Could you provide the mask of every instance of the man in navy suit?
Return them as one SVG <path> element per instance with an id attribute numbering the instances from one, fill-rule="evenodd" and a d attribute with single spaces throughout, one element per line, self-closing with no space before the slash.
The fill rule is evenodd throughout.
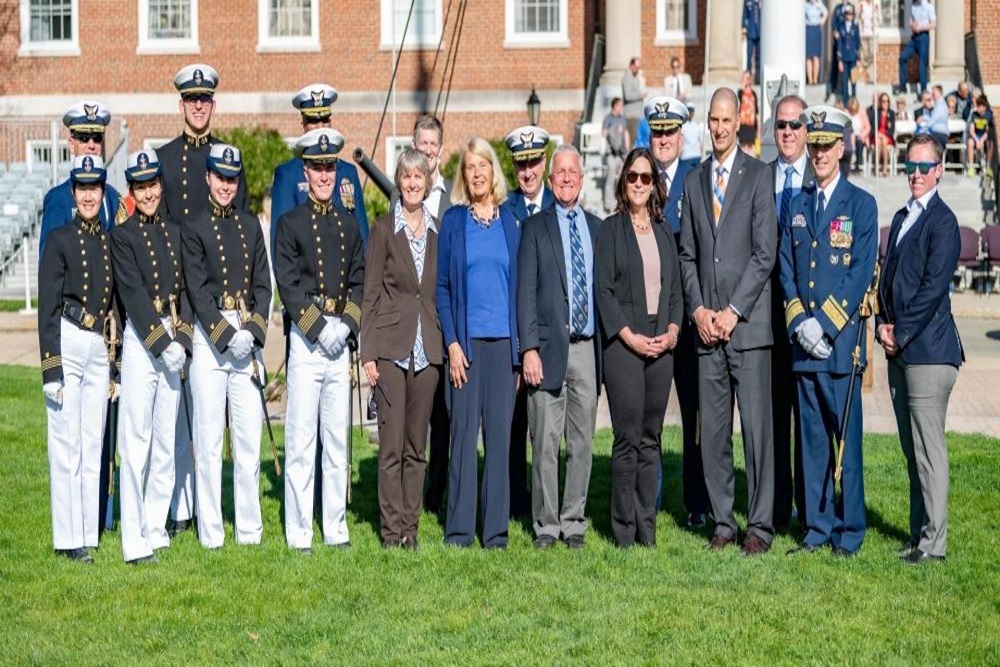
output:
<path id="1" fill-rule="evenodd" d="M 908 145 L 905 166 L 911 196 L 905 207 L 897 212 L 892 222 L 879 288 L 881 309 L 877 317 L 876 336 L 889 361 L 888 377 L 903 452 L 907 460 L 910 489 L 910 537 L 899 555 L 911 565 L 945 559 L 948 526 L 947 505 L 949 479 L 945 424 L 948 401 L 965 354 L 952 316 L 949 289 L 961 246 L 957 217 L 938 195 L 938 183 L 943 171 L 941 145 L 928 135 L 916 135 Z"/>
<path id="2" fill-rule="evenodd" d="M 549 176 L 557 204 L 524 222 L 518 254 L 517 318 L 523 379 L 528 386 L 528 415 L 532 444 L 532 514 L 536 548 L 550 548 L 561 537 L 569 548 L 582 548 L 588 524 L 585 511 L 592 461 L 594 429 L 601 373 L 601 350 L 595 298 L 594 261 L 599 219 L 583 210 L 579 203 L 583 174 L 583 158 L 573 145 L 562 145 L 553 152 Z M 565 486 L 561 506 L 559 500 L 559 454 L 563 437 L 566 441 Z"/>
<path id="3" fill-rule="evenodd" d="M 761 70 L 761 53 L 760 49 L 761 27 L 761 9 L 760 0 L 744 0 L 742 19 L 742 31 L 746 41 L 746 70 L 753 70 L 756 84 L 760 84 Z"/>
<path id="4" fill-rule="evenodd" d="M 272 191 L 271 226 L 271 249 L 275 247 L 274 241 L 280 220 L 283 215 L 307 200 L 309 191 L 302 158 L 294 157 L 275 168 Z M 301 89 L 291 102 L 301 115 L 301 123 L 304 134 L 314 129 L 331 127 L 331 108 L 338 95 L 334 87 L 324 84 L 314 84 Z M 339 158 L 336 163 L 335 182 L 333 202 L 340 205 L 356 217 L 363 240 L 367 240 L 369 225 L 361 186 L 356 167 L 345 160 Z"/>
<path id="5" fill-rule="evenodd" d="M 551 191 L 544 183 L 546 149 L 550 135 L 542 128 L 530 125 L 515 129 L 506 136 L 505 142 L 510 150 L 518 187 L 509 196 L 506 203 L 514 214 L 519 225 L 532 216 L 553 206 L 555 200 Z M 511 431 L 509 467 L 510 491 L 510 514 L 511 518 L 525 516 L 530 512 L 531 502 L 527 484 L 527 386 L 522 382 L 516 395 Z"/>
<path id="6" fill-rule="evenodd" d="M 799 118 L 806 125 L 810 159 L 817 187 L 805 191 L 791 204 L 790 220 L 783 232 L 780 245 L 781 281 L 785 298 L 786 335 L 793 340 L 792 365 L 797 381 L 806 496 L 805 519 L 807 534 L 795 552 L 814 552 L 830 546 L 835 556 L 851 557 L 861 548 L 866 530 L 862 458 L 861 374 L 852 375 L 855 348 L 858 344 L 862 368 L 866 362 L 864 322 L 858 311 L 872 280 L 878 248 L 877 210 L 874 198 L 842 177 L 838 166 L 844 151 L 844 133 L 850 123 L 849 115 L 833 107 L 819 106 L 807 108 Z M 845 438 L 840 498 L 835 496 L 833 474 L 840 423 L 852 381 L 854 385 L 850 406 L 850 423 Z"/>
<path id="7" fill-rule="evenodd" d="M 687 527 L 698 528 L 704 526 L 709 507 L 708 493 L 706 488 L 698 432 L 698 360 L 695 329 L 685 317 L 682 322 L 674 363 L 674 382 L 681 413 L 683 439 L 682 462 L 682 482 L 684 503 L 688 513 Z M 645 115 L 650 127 L 650 149 L 656 163 L 656 168 L 668 194 L 664 209 L 664 215 L 679 246 L 680 240 L 681 210 L 684 188 L 684 178 L 693 166 L 679 159 L 683 140 L 682 127 L 689 117 L 687 105 L 667 95 L 650 98 L 645 107 Z M 658 496 L 657 505 L 662 505 Z"/>
<path id="8" fill-rule="evenodd" d="M 847 3 L 843 11 L 844 21 L 837 26 L 838 36 L 835 42 L 838 60 L 839 86 L 839 94 L 841 103 L 846 106 L 850 98 L 855 96 L 856 85 L 852 79 L 852 72 L 858 60 L 861 47 L 861 39 L 859 27 L 855 19 L 855 11 L 852 4 Z"/>

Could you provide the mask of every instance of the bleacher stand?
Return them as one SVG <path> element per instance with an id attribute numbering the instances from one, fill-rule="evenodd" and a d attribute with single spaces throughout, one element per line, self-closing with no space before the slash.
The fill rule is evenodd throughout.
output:
<path id="1" fill-rule="evenodd" d="M 40 221 L 42 204 L 45 193 L 50 186 L 50 173 L 40 171 L 32 172 L 26 163 L 17 162 L 6 165 L 0 162 L 0 281 L 4 278 L 10 268 L 17 262 L 16 256 L 26 238 L 31 237 Z"/>

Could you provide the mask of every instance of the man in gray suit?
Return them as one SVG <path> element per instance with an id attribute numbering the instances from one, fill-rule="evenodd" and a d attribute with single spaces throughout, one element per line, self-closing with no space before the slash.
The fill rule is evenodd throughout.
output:
<path id="1" fill-rule="evenodd" d="M 517 315 L 523 378 L 528 386 L 528 420 L 532 444 L 532 514 L 536 548 L 550 548 L 561 535 L 568 548 L 582 548 L 587 527 L 585 508 L 590 476 L 597 402 L 600 383 L 600 353 L 598 320 L 595 303 L 594 260 L 599 220 L 582 209 L 579 202 L 583 173 L 582 157 L 574 146 L 563 144 L 552 153 L 549 177 L 556 205 L 524 220 L 518 254 Z M 567 445 L 565 485 L 561 512 L 559 501 L 559 453 L 563 436 Z"/>
<path id="2" fill-rule="evenodd" d="M 772 344 L 770 278 L 777 251 L 776 215 L 771 171 L 764 164 L 736 149 L 737 99 L 732 89 L 720 88 L 713 95 L 709 111 L 709 126 L 714 154 L 686 175 L 682 211 L 680 262 L 685 304 L 698 332 L 700 410 L 703 458 L 706 481 L 716 526 L 708 547 L 717 551 L 737 542 L 737 529 L 733 515 L 735 477 L 732 456 L 732 416 L 734 395 L 739 405 L 747 470 L 748 526 L 742 554 L 751 556 L 768 551 L 773 537 L 773 448 L 770 397 L 770 349 Z"/>

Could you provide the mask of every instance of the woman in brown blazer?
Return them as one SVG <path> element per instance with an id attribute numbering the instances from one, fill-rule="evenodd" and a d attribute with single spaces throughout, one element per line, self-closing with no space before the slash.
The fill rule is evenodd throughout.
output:
<path id="1" fill-rule="evenodd" d="M 398 158 L 394 183 L 401 196 L 394 208 L 373 227 L 368 242 L 361 324 L 361 360 L 370 385 L 374 387 L 378 411 L 379 445 L 378 492 L 383 546 L 416 549 L 426 460 L 425 453 L 429 421 L 443 357 L 443 343 L 435 302 L 438 236 L 434 218 L 423 204 L 432 177 L 425 155 L 409 148 Z"/>

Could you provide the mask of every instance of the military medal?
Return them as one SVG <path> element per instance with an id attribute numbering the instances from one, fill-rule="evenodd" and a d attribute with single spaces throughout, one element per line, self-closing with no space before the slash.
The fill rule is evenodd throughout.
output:
<path id="1" fill-rule="evenodd" d="M 831 264 L 834 265 L 838 265 L 839 261 L 839 255 L 835 254 L 831 254 L 830 259 Z"/>
<path id="2" fill-rule="evenodd" d="M 341 180 L 340 191 L 341 201 L 344 207 L 350 211 L 355 210 L 355 194 L 353 184 L 346 178 Z"/>
<path id="3" fill-rule="evenodd" d="M 851 253 L 844 253 L 843 256 L 843 263 L 845 267 L 846 267 L 850 266 L 851 260 Z"/>

